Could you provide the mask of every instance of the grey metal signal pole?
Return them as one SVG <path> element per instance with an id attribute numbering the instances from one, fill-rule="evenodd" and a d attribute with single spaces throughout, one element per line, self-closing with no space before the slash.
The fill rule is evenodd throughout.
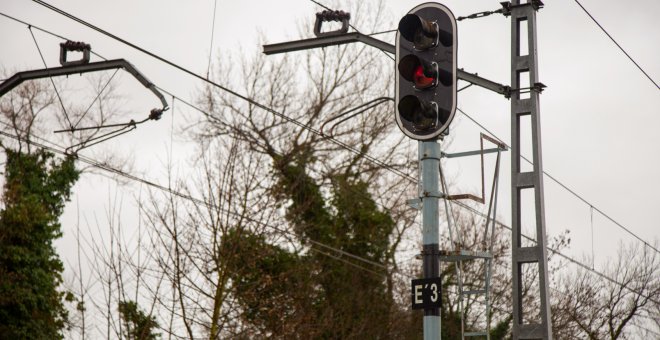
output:
<path id="1" fill-rule="evenodd" d="M 422 208 L 423 272 L 424 278 L 436 278 L 440 276 L 439 271 L 439 217 L 438 213 L 439 201 L 441 194 L 439 190 L 439 169 L 441 153 L 439 144 L 436 140 L 419 142 L 419 158 L 421 169 L 421 178 L 422 186 L 420 196 L 422 203 Z M 440 339 L 441 322 L 440 313 L 440 308 L 424 309 L 423 324 L 423 332 L 425 340 L 435 340 Z M 437 287 L 439 291 L 436 293 L 440 296 L 442 287 Z"/>
<path id="2" fill-rule="evenodd" d="M 538 81 L 538 66 L 536 38 L 536 12 L 543 4 L 538 0 L 525 1 L 513 0 L 511 6 L 511 25 L 512 29 L 511 42 L 511 85 L 512 89 L 511 104 L 511 147 L 512 223 L 513 339 L 552 339 L 551 318 L 548 290 L 547 256 L 544 207 L 543 172 L 541 150 L 540 112 L 539 95 L 544 86 Z M 536 244 L 524 246 L 522 242 L 521 226 L 522 206 L 521 198 L 524 190 L 533 190 L 534 201 Z M 539 303 L 540 311 L 523 308 L 523 283 L 524 265 L 534 266 L 533 271 L 538 271 L 538 292 L 531 289 L 530 293 L 539 295 L 532 297 Z M 523 126 L 527 129 L 531 128 L 531 142 L 532 149 L 533 169 L 529 171 L 521 171 L 521 130 Z"/>

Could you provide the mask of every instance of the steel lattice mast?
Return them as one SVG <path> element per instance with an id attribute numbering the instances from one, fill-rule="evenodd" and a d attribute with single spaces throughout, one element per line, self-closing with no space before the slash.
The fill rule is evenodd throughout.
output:
<path id="1" fill-rule="evenodd" d="M 537 0 L 527 1 L 514 0 L 510 5 L 511 25 L 511 134 L 512 151 L 511 160 L 512 220 L 513 335 L 513 339 L 552 339 L 551 316 L 549 300 L 544 198 L 539 94 L 545 86 L 539 82 L 537 52 L 536 11 L 544 4 Z M 522 234 L 523 192 L 531 192 L 533 197 L 535 244 L 522 244 Z M 524 281 L 522 276 L 529 272 L 533 273 L 538 290 L 532 288 L 528 293 L 534 301 L 529 305 L 523 302 Z M 526 171 L 521 168 L 521 145 L 531 145 L 533 165 L 533 169 Z M 531 129 L 531 141 L 520 140 L 530 134 L 521 134 L 522 128 Z M 533 210 L 526 206 L 525 214 Z"/>

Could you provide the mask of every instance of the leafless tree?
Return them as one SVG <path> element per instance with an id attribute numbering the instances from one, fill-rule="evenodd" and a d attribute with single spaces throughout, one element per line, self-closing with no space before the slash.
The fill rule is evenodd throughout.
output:
<path id="1" fill-rule="evenodd" d="M 627 245 L 621 244 L 617 256 L 604 265 L 604 277 L 579 267 L 575 272 L 563 275 L 558 283 L 557 292 L 553 295 L 557 302 L 553 304 L 554 326 L 556 334 L 562 338 L 617 339 L 627 339 L 633 337 L 634 324 L 653 326 L 648 320 L 654 320 L 660 300 L 660 259 L 656 251 L 645 246 Z"/>

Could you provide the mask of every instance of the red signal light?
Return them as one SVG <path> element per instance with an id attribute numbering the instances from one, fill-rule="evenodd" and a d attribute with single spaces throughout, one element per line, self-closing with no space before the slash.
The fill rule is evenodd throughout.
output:
<path id="1" fill-rule="evenodd" d="M 436 82 L 436 79 L 432 77 L 428 77 L 424 74 L 424 70 L 422 66 L 423 65 L 420 65 L 416 67 L 413 77 L 413 81 L 415 85 L 415 88 L 420 89 L 425 89 L 434 86 Z"/>
<path id="2" fill-rule="evenodd" d="M 421 59 L 418 56 L 410 54 L 402 58 L 399 63 L 398 68 L 400 73 L 403 78 L 413 83 L 414 87 L 418 90 L 422 90 L 434 87 L 438 84 L 438 69 L 437 64 L 428 62 L 428 61 Z"/>

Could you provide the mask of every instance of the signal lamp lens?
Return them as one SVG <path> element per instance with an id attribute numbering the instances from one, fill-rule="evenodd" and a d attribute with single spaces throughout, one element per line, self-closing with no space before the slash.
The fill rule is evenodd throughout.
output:
<path id="1" fill-rule="evenodd" d="M 408 14 L 402 18 L 399 23 L 398 30 L 405 39 L 413 43 L 415 49 L 420 50 L 424 50 L 437 46 L 438 34 L 438 30 L 436 25 L 432 22 L 424 19 L 414 14 Z"/>
<path id="2" fill-rule="evenodd" d="M 421 65 L 417 66 L 417 67 L 413 76 L 413 81 L 416 89 L 425 89 L 434 86 L 436 82 L 436 79 L 431 77 L 427 77 L 424 73 L 424 69 Z"/>
<path id="3" fill-rule="evenodd" d="M 426 61 L 410 53 L 401 59 L 398 66 L 398 70 L 403 78 L 413 83 L 416 89 L 421 90 L 436 86 L 438 82 L 438 69 L 437 64 Z"/>
<path id="4" fill-rule="evenodd" d="M 424 101 L 420 101 L 416 96 L 408 95 L 403 98 L 399 103 L 398 108 L 402 118 L 410 123 L 415 130 L 422 131 L 429 130 L 436 127 L 438 122 L 438 116 L 437 105 L 434 103 Z"/>

